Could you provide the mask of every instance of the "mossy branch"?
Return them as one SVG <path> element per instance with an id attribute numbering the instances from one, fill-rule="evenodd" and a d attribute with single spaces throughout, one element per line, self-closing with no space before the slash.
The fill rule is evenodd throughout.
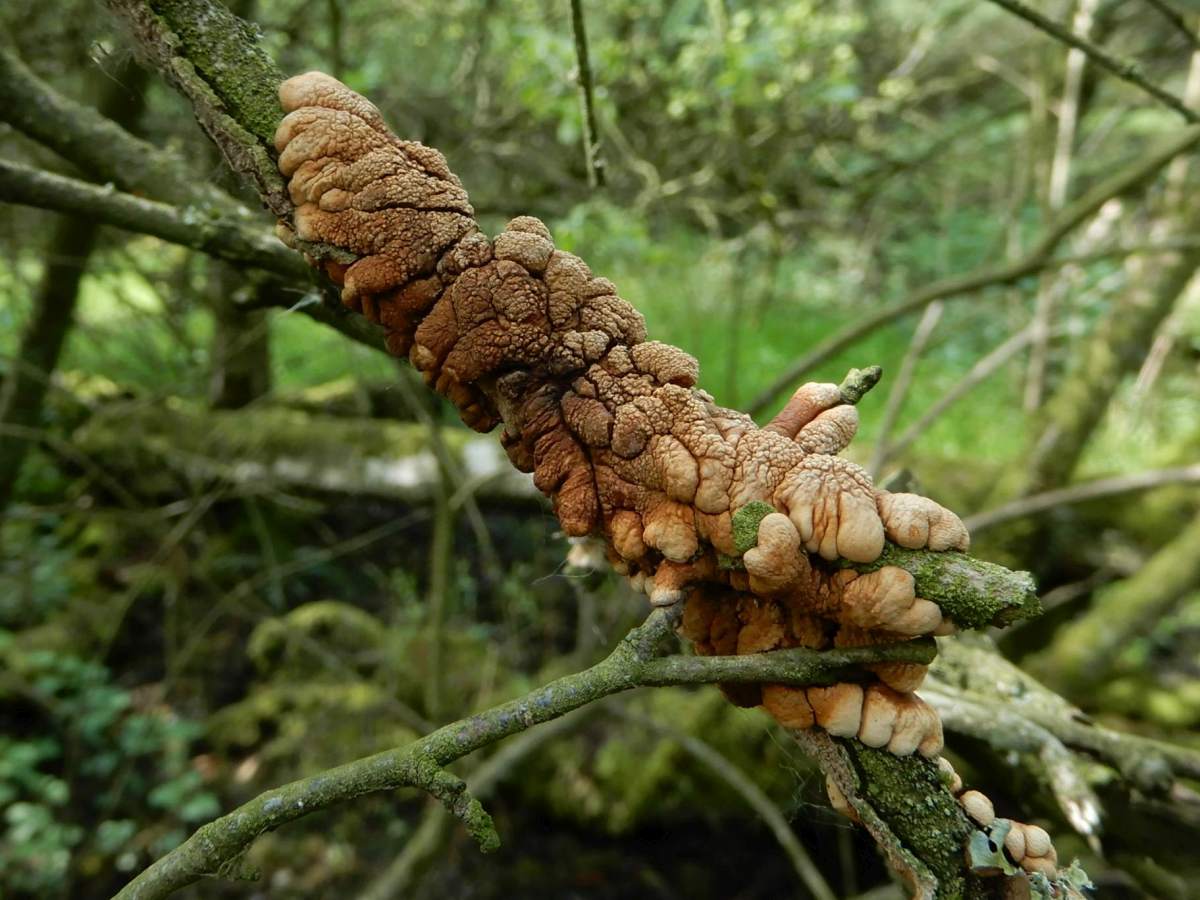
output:
<path id="1" fill-rule="evenodd" d="M 263 228 L 222 216 L 212 215 L 194 207 L 180 208 L 164 203 L 16 163 L 0 160 L 0 201 L 63 212 L 188 247 L 239 265 L 256 267 L 297 281 L 305 281 L 309 278 L 308 268 L 300 258 L 281 244 L 274 235 Z"/>
<path id="2" fill-rule="evenodd" d="M 969 629 L 1008 625 L 1020 620 L 1036 617 L 1042 612 L 1032 575 L 1027 572 L 1015 571 L 957 552 L 934 552 L 909 550 L 888 543 L 880 557 L 870 564 L 841 563 L 861 573 L 874 571 L 885 566 L 896 566 L 904 569 L 914 576 L 917 596 L 933 601 L 942 609 L 943 615 L 953 620 L 958 627 Z"/>
<path id="3" fill-rule="evenodd" d="M 796 651 L 730 658 L 653 660 L 655 649 L 670 632 L 679 609 L 657 611 L 598 666 L 555 682 L 520 699 L 443 728 L 405 748 L 388 751 L 273 791 L 209 825 L 135 879 L 121 896 L 158 898 L 219 869 L 224 861 L 238 856 L 261 832 L 319 808 L 372 791 L 430 784 L 416 780 L 425 769 L 412 765 L 417 758 L 442 766 L 483 746 L 611 694 L 638 686 L 743 680 L 806 685 L 851 679 L 847 666 L 868 660 L 921 661 L 930 651 L 927 642 L 838 651 L 839 657 Z M 266 207 L 280 219 L 291 219 L 292 207 L 274 165 L 271 137 L 281 112 L 275 100 L 280 74 L 258 46 L 256 33 L 213 0 L 106 0 L 128 22 L 145 58 L 157 66 L 191 100 L 198 119 L 233 167 L 254 182 Z M 797 735 L 832 778 L 840 777 L 842 790 L 891 863 L 906 877 L 918 896 L 945 897 L 995 895 L 1004 889 L 997 878 L 986 888 L 964 862 L 964 841 L 973 829 L 929 760 L 899 757 L 813 732 Z M 1008 621 L 1033 612 L 1028 578 L 956 555 L 917 553 L 891 548 L 884 559 L 914 571 L 924 597 L 944 604 L 948 615 L 962 626 Z M 1100 201 L 1090 195 L 1048 233 L 1029 258 L 1005 270 L 942 285 L 881 315 L 888 321 L 938 298 L 990 284 L 1009 283 L 1045 265 L 1061 237 L 1089 215 Z M 868 370 L 855 374 L 842 386 L 845 402 L 855 402 L 879 374 Z M 1112 195 L 1143 181 L 1155 168 L 1149 164 L 1102 187 Z M 1199 128 L 1154 157 L 1157 166 L 1200 139 Z M 482 811 L 467 805 L 476 834 L 489 837 Z M 337 258 L 331 248 L 304 244 L 304 252 L 319 259 Z M 863 323 L 868 329 L 882 323 L 877 315 Z M 829 354 L 828 343 L 814 352 Z"/>
<path id="4" fill-rule="evenodd" d="M 495 849 L 500 843 L 490 817 L 461 781 L 443 767 L 469 753 L 611 695 L 640 687 L 713 683 L 721 681 L 754 681 L 810 686 L 867 677 L 863 666 L 883 662 L 930 662 L 937 650 L 930 639 L 877 647 L 847 648 L 827 651 L 793 650 L 734 657 L 658 657 L 659 648 L 670 638 L 681 613 L 679 608 L 653 611 L 644 623 L 628 633 L 608 657 L 590 668 L 559 679 L 517 699 L 443 727 L 405 747 L 381 752 L 266 792 L 228 814 L 200 828 L 189 839 L 138 875 L 117 896 L 126 900 L 162 898 L 203 877 L 223 875 L 259 835 L 326 807 L 370 793 L 408 787 L 421 788 L 440 800 L 462 822 L 484 851 Z"/>

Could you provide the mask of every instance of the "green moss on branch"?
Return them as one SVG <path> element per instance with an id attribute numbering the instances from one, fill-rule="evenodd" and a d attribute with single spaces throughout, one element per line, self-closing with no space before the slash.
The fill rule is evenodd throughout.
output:
<path id="1" fill-rule="evenodd" d="M 887 543 L 881 557 L 869 564 L 840 563 L 861 573 L 868 573 L 885 566 L 898 566 L 914 575 L 917 595 L 936 603 L 960 628 L 978 628 L 1007 625 L 1020 620 L 1036 617 L 1042 612 L 1032 574 L 1013 570 L 956 552 L 936 553 L 904 549 Z"/>

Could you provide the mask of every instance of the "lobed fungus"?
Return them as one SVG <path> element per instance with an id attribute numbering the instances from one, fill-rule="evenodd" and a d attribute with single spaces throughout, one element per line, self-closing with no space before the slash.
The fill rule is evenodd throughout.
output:
<path id="1" fill-rule="evenodd" d="M 864 470 L 838 456 L 858 429 L 857 396 L 831 384 L 804 384 L 770 423 L 760 429 L 745 414 L 720 407 L 698 386 L 697 360 L 675 347 L 647 339 L 642 316 L 579 258 L 556 248 L 547 227 L 532 217 L 515 217 L 493 241 L 479 231 L 465 191 L 438 151 L 391 135 L 375 106 L 325 74 L 313 72 L 287 80 L 279 92 L 286 115 L 275 138 L 295 206 L 294 222 L 281 225 L 280 236 L 339 247 L 354 261 L 324 266 L 348 305 L 384 327 L 391 352 L 407 356 L 429 384 L 455 404 L 467 425 L 483 432 L 501 426 L 501 441 L 513 463 L 550 497 L 567 536 L 601 538 L 608 559 L 657 605 L 686 601 L 681 631 L 704 654 L 758 653 L 788 647 L 860 646 L 948 630 L 938 606 L 918 596 L 913 576 L 890 564 L 864 575 L 830 564 L 837 559 L 870 564 L 890 541 L 907 548 L 967 550 L 969 538 L 960 518 L 925 497 L 877 490 Z M 823 729 L 898 754 L 937 757 L 942 747 L 941 724 L 932 709 L 912 693 L 925 673 L 922 666 L 877 666 L 878 683 L 808 688 L 744 684 L 724 686 L 729 697 L 741 705 L 761 705 L 785 726 Z M 1038 837 L 1025 830 L 1024 858 L 1047 859 Z"/>

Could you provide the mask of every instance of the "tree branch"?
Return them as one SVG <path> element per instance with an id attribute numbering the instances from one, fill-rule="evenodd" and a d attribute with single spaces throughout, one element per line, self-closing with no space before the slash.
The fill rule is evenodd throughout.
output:
<path id="1" fill-rule="evenodd" d="M 1137 62 L 1116 57 L 1089 41 L 1075 34 L 1071 30 L 1048 18 L 1019 0 L 989 0 L 993 3 L 1020 17 L 1057 40 L 1083 52 L 1099 66 L 1119 78 L 1133 85 L 1172 109 L 1190 123 L 1200 123 L 1200 114 L 1189 108 L 1182 99 L 1150 82 L 1142 73 L 1140 66 Z"/>
<path id="2" fill-rule="evenodd" d="M 52 210 L 88 218 L 129 231 L 149 235 L 245 266 L 250 266 L 311 285 L 311 273 L 300 257 L 282 245 L 272 233 L 227 217 L 213 216 L 191 207 L 184 209 L 14 163 L 0 161 L 0 201 Z M 324 303 L 316 297 L 293 306 L 280 303 L 281 308 L 293 309 L 341 332 L 353 340 L 377 350 L 385 350 L 382 332 L 376 325 Z M 271 291 L 269 296 L 284 300 L 287 295 Z"/>
<path id="3" fill-rule="evenodd" d="M 1012 335 L 976 362 L 968 372 L 947 391 L 930 405 L 895 441 L 888 446 L 882 456 L 881 467 L 904 451 L 914 442 L 947 410 L 980 384 L 991 376 L 1025 348 L 1033 339 L 1035 328 L 1031 325 Z M 1051 336 L 1056 337 L 1069 333 L 1069 329 L 1052 329 Z M 968 531 L 974 527 L 967 522 Z"/>
<path id="4" fill-rule="evenodd" d="M 266 792 L 228 814 L 200 828 L 193 836 L 141 873 L 116 896 L 122 900 L 150 900 L 163 897 L 206 876 L 223 874 L 260 834 L 334 804 L 370 793 L 407 787 L 423 788 L 442 800 L 465 823 L 486 851 L 498 841 L 488 816 L 466 792 L 464 784 L 441 767 L 498 740 L 559 717 L 606 696 L 645 686 L 700 684 L 732 679 L 803 685 L 826 684 L 846 680 L 863 665 L 881 662 L 930 662 L 936 652 L 932 641 L 924 640 L 885 646 L 824 651 L 784 651 L 735 657 L 654 657 L 659 648 L 671 635 L 682 610 L 654 610 L 643 624 L 630 631 L 606 659 L 586 670 L 561 678 L 520 698 L 443 727 L 405 747 L 376 754 Z"/>
<path id="5" fill-rule="evenodd" d="M 1189 466 L 1159 469 L 1091 481 L 1022 498 L 963 520 L 973 535 L 1005 522 L 1034 515 L 1051 509 L 1129 493 L 1150 490 L 1166 485 L 1186 483 L 1200 483 L 1200 463 Z"/>
<path id="6" fill-rule="evenodd" d="M 266 795 L 213 825 L 138 879 L 185 885 L 244 847 L 264 827 L 274 827 L 299 815 L 296 799 L 304 801 L 304 811 L 365 792 L 411 785 L 405 767 L 413 752 L 424 752 L 440 766 L 476 748 L 605 695 L 662 677 L 662 684 L 691 679 L 707 681 L 710 674 L 693 671 L 691 660 L 649 664 L 652 648 L 670 631 L 648 627 L 663 620 L 657 612 L 597 669 L 588 670 L 595 682 L 573 676 L 488 713 L 445 728 L 402 750 L 394 750 Z M 285 219 L 291 211 L 288 195 L 274 169 L 270 139 L 281 112 L 273 96 L 280 77 L 254 44 L 255 38 L 225 8 L 209 0 L 107 0 L 130 23 L 144 54 L 169 76 L 193 102 L 198 118 L 234 166 L 254 179 L 270 211 Z M 859 742 L 820 735 L 811 739 L 852 761 L 861 775 L 849 789 L 859 797 L 860 815 L 877 836 L 894 835 L 884 849 L 903 872 L 923 874 L 912 882 L 923 886 L 922 896 L 993 895 L 1003 890 L 998 880 L 987 888 L 963 862 L 963 842 L 973 827 L 940 777 L 935 762 L 922 758 L 903 758 L 864 747 Z M 922 597 L 947 604 L 947 613 L 957 622 L 1004 621 L 1033 612 L 1027 576 L 1007 572 L 1008 588 L 993 599 L 984 595 L 993 581 L 958 554 L 917 553 L 907 558 L 893 547 L 889 563 L 913 565 Z M 789 684 L 773 663 L 746 662 L 720 660 L 721 679 L 742 678 Z M 320 259 L 338 259 L 332 249 L 308 245 L 303 252 Z M 805 658 L 794 654 L 783 659 L 795 667 Z M 944 556 L 945 565 L 927 565 L 931 558 Z M 261 807 L 271 798 L 279 803 L 269 812 Z M 589 682 L 595 691 L 590 698 L 580 691 Z M 888 652 L 915 652 L 916 644 Z M 1200 139 L 1200 127 L 1185 143 Z M 849 677 L 844 669 L 835 680 Z M 1047 258 L 1057 239 L 1044 252 Z"/>
<path id="7" fill-rule="evenodd" d="M 986 288 L 1009 285 L 1055 264 L 1052 255 L 1064 238 L 1091 217 L 1108 201 L 1137 189 L 1175 157 L 1200 143 L 1200 126 L 1190 126 L 1151 150 L 1124 169 L 1100 183 L 1068 206 L 1050 222 L 1040 240 L 1020 259 L 998 266 L 985 266 L 970 273 L 945 278 L 915 292 L 903 300 L 860 319 L 820 343 L 786 368 L 783 373 L 753 400 L 747 412 L 754 416 L 761 414 L 773 403 L 777 395 L 794 384 L 803 375 L 877 329 L 939 300 L 961 299 Z"/>
<path id="8" fill-rule="evenodd" d="M 102 182 L 110 182 L 125 191 L 135 192 L 178 205 L 187 205 L 228 215 L 248 215 L 246 208 L 192 171 L 184 160 L 137 137 L 95 109 L 60 94 L 39 78 L 9 50 L 0 46 L 0 118 L 33 140 L 51 149 L 88 176 Z"/>
<path id="9" fill-rule="evenodd" d="M 1031 664 L 1035 671 L 1046 671 L 1074 698 L 1087 698 L 1122 666 L 1122 653 L 1135 638 L 1146 634 L 1185 596 L 1200 584 L 1200 517 L 1199 513 L 1168 543 L 1157 551 L 1133 576 L 1100 590 L 1087 612 L 1074 618 L 1056 633 L 1053 643 L 1038 655 Z"/>
<path id="10" fill-rule="evenodd" d="M 1095 722 L 1062 697 L 991 648 L 986 641 L 959 638 L 939 641 L 939 656 L 921 693 L 940 711 L 948 711 L 947 728 L 973 734 L 979 706 L 991 710 L 988 742 L 1001 749 L 1037 750 L 1038 728 L 1073 750 L 1085 752 L 1118 770 L 1123 778 L 1140 791 L 1159 792 L 1174 778 L 1200 779 L 1200 751 L 1134 734 L 1119 732 Z M 997 726 L 999 719 L 1025 722 L 1018 730 Z M 998 697 L 997 686 L 1004 686 Z"/>
<path id="11" fill-rule="evenodd" d="M 1200 38 L 1191 29 L 1182 15 L 1164 0 L 1145 0 L 1146 3 L 1156 9 L 1186 41 L 1194 50 L 1200 50 Z"/>
<path id="12" fill-rule="evenodd" d="M 149 235 L 241 265 L 253 266 L 295 280 L 309 280 L 309 271 L 302 259 L 283 245 L 275 235 L 261 228 L 223 217 L 210 216 L 193 208 L 179 209 L 170 205 L 20 164 L 0 160 L 0 201 L 52 210 L 90 219 L 130 231 Z"/>
<path id="13" fill-rule="evenodd" d="M 244 233 L 251 263 L 286 277 L 302 277 L 306 284 L 312 280 L 305 268 L 283 259 L 293 255 L 272 238 L 244 223 L 251 217 L 246 207 L 195 173 L 182 158 L 138 138 L 96 110 L 60 94 L 30 71 L 12 52 L 0 46 L 0 119 L 63 157 L 88 176 L 186 209 L 158 209 L 159 214 L 169 210 L 178 221 L 170 222 L 170 215 L 156 217 L 167 231 L 158 233 L 136 224 L 146 220 L 128 203 L 120 212 L 129 222 L 105 218 L 105 211 L 112 208 L 93 194 L 97 207 L 92 211 L 108 224 L 150 234 L 206 252 L 214 251 L 196 243 L 211 239 L 203 234 L 202 223 L 218 218 Z M 346 314 L 339 305 L 314 301 L 295 307 L 306 315 L 373 349 L 385 350 L 383 336 L 375 325 Z M 93 214 L 73 205 L 60 207 L 34 202 L 38 205 L 70 213 Z M 234 254 L 232 261 L 238 262 L 236 248 L 230 248 Z M 21 177 L 9 173 L 9 181 Z M 140 203 L 152 202 L 136 197 Z"/>

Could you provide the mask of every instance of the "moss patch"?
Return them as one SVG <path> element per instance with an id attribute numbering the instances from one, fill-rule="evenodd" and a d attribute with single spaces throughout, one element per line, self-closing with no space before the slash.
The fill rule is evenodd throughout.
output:
<path id="1" fill-rule="evenodd" d="M 752 501 L 739 509 L 733 514 L 731 524 L 734 543 L 739 554 L 743 554 L 757 545 L 758 528 L 763 518 L 776 511 L 771 505 L 763 501 Z"/>
<path id="2" fill-rule="evenodd" d="M 880 557 L 870 564 L 841 563 L 863 573 L 875 571 L 884 566 L 897 566 L 909 572 L 915 578 L 917 595 L 934 602 L 961 628 L 977 628 L 1008 625 L 1016 621 L 1035 617 L 1042 612 L 1033 578 L 1028 572 L 1014 572 L 1003 567 L 956 552 L 939 552 L 908 550 L 888 543 Z"/>

